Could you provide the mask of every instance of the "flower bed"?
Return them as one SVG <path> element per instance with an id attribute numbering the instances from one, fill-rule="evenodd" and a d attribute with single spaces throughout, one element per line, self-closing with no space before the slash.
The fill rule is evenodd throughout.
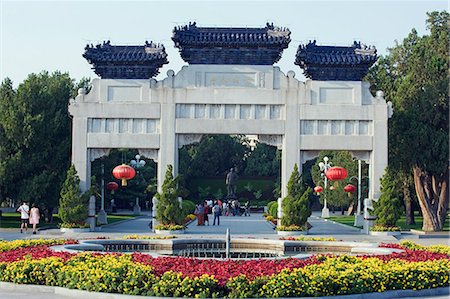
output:
<path id="1" fill-rule="evenodd" d="M 377 232 L 400 232 L 401 230 L 401 228 L 397 226 L 388 226 L 376 224 L 370 228 L 370 231 Z"/>
<path id="2" fill-rule="evenodd" d="M 310 237 L 301 236 L 297 237 L 283 237 L 279 238 L 280 240 L 297 241 L 338 241 L 333 237 Z"/>
<path id="3" fill-rule="evenodd" d="M 289 258 L 280 260 L 214 260 L 172 257 L 160 257 L 156 258 L 143 254 L 97 254 L 87 253 L 73 254 L 52 252 L 48 247 L 63 241 L 35 240 L 41 242 L 49 242 L 49 244 L 31 244 L 31 246 L 15 241 L 9 245 L 2 241 L 3 248 L 9 248 L 0 255 L 0 280 L 14 283 L 50 285 L 84 290 L 139 295 L 189 297 L 269 297 L 316 296 L 340 295 L 406 289 L 421 289 L 448 286 L 449 281 L 450 263 L 450 255 L 440 252 L 432 252 L 413 243 L 404 243 L 409 247 L 418 246 L 413 250 L 397 244 L 385 244 L 384 247 L 403 248 L 406 252 L 380 256 L 345 256 L 319 255 L 303 260 Z"/>
<path id="4" fill-rule="evenodd" d="M 285 226 L 281 225 L 276 228 L 277 231 L 290 231 L 288 232 L 295 231 L 305 231 L 309 230 L 309 229 L 308 225 L 298 226 L 300 225 L 293 225 Z"/>
<path id="5" fill-rule="evenodd" d="M 172 235 L 164 236 L 155 236 L 137 235 L 127 235 L 123 236 L 123 239 L 151 239 L 149 240 L 156 239 L 171 239 L 178 238 L 175 236 L 170 236 Z"/>
<path id="6" fill-rule="evenodd" d="M 183 230 L 185 226 L 173 224 L 159 224 L 155 226 L 154 229 L 159 230 L 167 230 L 171 231 L 176 230 Z"/>

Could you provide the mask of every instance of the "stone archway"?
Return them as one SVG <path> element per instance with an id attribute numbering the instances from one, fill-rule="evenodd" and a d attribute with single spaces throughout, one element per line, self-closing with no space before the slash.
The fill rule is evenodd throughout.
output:
<path id="1" fill-rule="evenodd" d="M 387 120 L 393 112 L 380 91 L 374 98 L 369 91 L 369 84 L 360 80 L 376 59 L 376 51 L 356 43 L 348 47 L 319 46 L 314 42 L 299 46 L 295 63 L 305 70 L 309 80 L 303 82 L 296 79 L 293 70 L 285 74 L 273 65 L 290 42 L 290 31 L 286 28 L 278 28 L 269 23 L 263 28 L 203 28 L 193 24 L 175 28 L 173 39 L 180 50 L 182 58 L 189 64 L 176 73 L 170 69 L 163 80 L 147 79 L 158 73 L 158 68 L 167 62 L 164 46 L 146 43 L 142 46 L 113 46 L 109 42 L 95 47 L 88 46 L 84 55 L 103 79 L 93 79 L 90 93 L 80 88 L 78 96 L 70 101 L 69 111 L 73 118 L 72 160 L 79 174 L 82 189 L 87 190 L 90 176 L 89 162 L 91 155 L 96 155 L 103 149 L 122 147 L 136 148 L 158 161 L 158 188 L 161 188 L 167 165 L 172 164 L 176 175 L 178 167 L 178 150 L 180 146 L 194 142 L 204 134 L 234 134 L 257 135 L 261 141 L 282 149 L 282 197 L 286 196 L 286 184 L 295 163 L 300 166 L 303 160 L 320 150 L 347 150 L 357 153 L 363 153 L 370 163 L 371 185 L 371 200 L 379 197 L 379 180 L 387 164 Z M 192 44 L 187 36 L 197 36 L 199 43 Z M 122 57 L 115 54 L 124 50 Z M 327 56 L 326 60 L 318 59 L 323 55 Z"/>

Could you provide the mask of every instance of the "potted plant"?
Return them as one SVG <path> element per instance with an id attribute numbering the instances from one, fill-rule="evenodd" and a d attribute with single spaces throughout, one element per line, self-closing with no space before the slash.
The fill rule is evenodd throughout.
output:
<path id="1" fill-rule="evenodd" d="M 174 178 L 172 173 L 173 169 L 172 165 L 168 165 L 167 168 L 161 192 L 156 193 L 155 196 L 157 200 L 156 211 L 156 220 L 160 223 L 154 227 L 156 234 L 167 234 L 171 235 L 184 233 L 183 219 L 184 219 L 178 198 L 179 193 L 178 190 L 178 183 L 179 177 Z"/>
<path id="2" fill-rule="evenodd" d="M 370 235 L 391 235 L 395 236 L 401 234 L 400 229 L 396 224 L 401 215 L 402 210 L 400 201 L 397 196 L 396 189 L 395 180 L 393 179 L 389 169 L 388 169 L 383 177 L 381 181 L 381 194 L 378 202 L 374 202 L 374 212 L 377 217 L 374 225 L 370 230 Z"/>
<path id="3" fill-rule="evenodd" d="M 282 200 L 283 214 L 281 221 L 281 225 L 277 227 L 277 231 L 278 235 L 299 235 L 308 234 L 309 228 L 311 227 L 307 220 L 311 213 L 309 205 L 309 197 L 312 191 L 308 186 L 305 191 L 305 187 L 302 183 L 300 174 L 298 170 L 297 164 L 295 164 L 287 186 L 287 196 Z"/>
<path id="4" fill-rule="evenodd" d="M 62 222 L 60 226 L 62 232 L 72 231 L 73 232 L 79 232 L 90 231 L 89 226 L 86 222 L 88 215 L 88 210 L 87 205 L 90 193 L 89 191 L 82 193 L 79 187 L 80 181 L 75 168 L 72 164 L 67 172 L 65 181 L 62 187 L 60 194 L 59 216 Z"/>

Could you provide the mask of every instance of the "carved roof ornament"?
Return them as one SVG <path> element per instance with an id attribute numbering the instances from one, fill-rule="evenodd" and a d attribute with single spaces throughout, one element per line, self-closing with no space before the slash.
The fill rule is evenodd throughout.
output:
<path id="1" fill-rule="evenodd" d="M 168 63 L 167 56 L 163 45 L 146 41 L 144 45 L 120 46 L 111 45 L 109 41 L 95 45 L 86 45 L 83 56 L 93 67 L 94 72 L 103 79 L 148 79 L 159 74 L 159 68 Z"/>
<path id="2" fill-rule="evenodd" d="M 287 28 L 280 28 L 268 23 L 265 28 L 234 28 L 212 27 L 197 27 L 196 22 L 183 26 L 174 27 L 172 40 L 174 41 L 175 47 L 179 48 L 182 59 L 191 64 L 227 64 L 250 65 L 272 65 L 278 61 L 281 57 L 282 51 L 287 48 L 291 40 L 290 37 L 291 31 Z"/>
<path id="3" fill-rule="evenodd" d="M 377 49 L 373 46 L 367 46 L 355 41 L 352 46 L 348 47 L 338 46 L 318 46 L 315 40 L 305 45 L 299 45 L 296 56 L 295 64 L 300 66 L 304 71 L 305 76 L 311 79 L 324 81 L 331 80 L 356 81 L 361 81 L 363 77 L 367 74 L 369 68 L 374 64 L 377 59 Z"/>

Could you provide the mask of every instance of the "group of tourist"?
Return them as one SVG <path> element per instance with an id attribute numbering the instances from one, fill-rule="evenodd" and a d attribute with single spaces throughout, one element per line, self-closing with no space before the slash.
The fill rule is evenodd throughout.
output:
<path id="1" fill-rule="evenodd" d="M 242 207 L 237 199 L 227 201 L 223 202 L 219 199 L 220 200 L 206 200 L 202 203 L 196 205 L 195 213 L 197 217 L 197 225 L 202 226 L 209 225 L 209 219 L 208 215 L 212 213 L 213 219 L 213 225 L 216 225 L 216 219 L 217 221 L 217 225 L 220 225 L 220 216 L 239 216 L 243 215 L 246 216 L 250 216 L 249 207 L 249 202 L 247 201 Z"/>
<path id="2" fill-rule="evenodd" d="M 214 217 L 213 221 L 213 225 L 215 225 L 217 219 L 217 225 L 220 225 L 220 220 L 222 201 L 218 200 L 213 201 L 211 200 L 206 200 L 202 203 L 199 203 L 196 207 L 196 209 L 194 213 L 197 215 L 197 221 L 198 219 L 197 225 L 201 226 L 205 225 L 205 222 L 209 227 L 209 219 L 208 215 L 212 213 L 213 217 Z"/>
<path id="3" fill-rule="evenodd" d="M 27 202 L 24 201 L 20 207 L 16 210 L 21 214 L 21 218 L 20 233 L 24 233 L 23 232 L 24 229 L 26 233 L 28 228 L 28 223 L 32 225 L 33 227 L 33 234 L 37 234 L 37 226 L 39 223 L 40 217 L 40 213 L 39 209 L 35 203 L 32 204 L 32 208 L 30 209 Z"/>

